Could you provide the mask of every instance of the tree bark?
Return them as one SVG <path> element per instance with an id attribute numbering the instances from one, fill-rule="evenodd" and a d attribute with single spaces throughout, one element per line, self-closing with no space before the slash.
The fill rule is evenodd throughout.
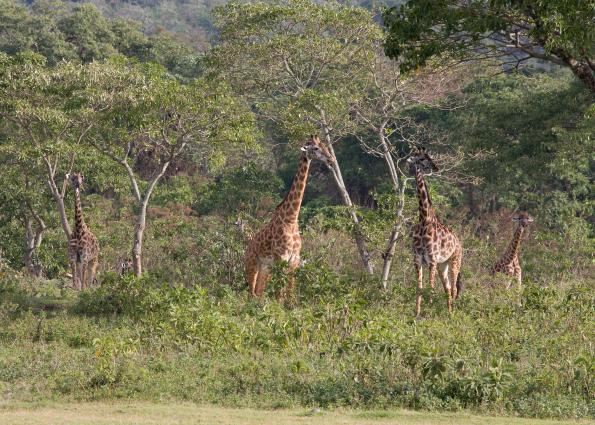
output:
<path id="1" fill-rule="evenodd" d="M 336 186 L 341 196 L 342 202 L 347 208 L 350 216 L 354 224 L 354 237 L 358 252 L 365 270 L 370 274 L 374 272 L 370 254 L 367 250 L 365 242 L 365 237 L 362 230 L 360 221 L 345 185 L 338 162 L 337 163 L 335 153 L 331 143 L 330 129 L 326 122 L 324 111 L 322 109 L 321 112 L 323 128 L 327 147 L 335 159 L 335 160 L 331 169 Z"/>
<path id="2" fill-rule="evenodd" d="M 377 133 L 382 149 L 384 159 L 388 167 L 394 192 L 397 197 L 397 202 L 395 206 L 395 220 L 392 227 L 387 246 L 382 256 L 383 260 L 383 266 L 381 280 L 382 287 L 386 290 L 388 287 L 388 280 L 396 247 L 400 234 L 403 223 L 403 214 L 405 199 L 405 185 L 399 175 L 384 134 L 385 127 L 381 126 Z"/>
<path id="3" fill-rule="evenodd" d="M 47 228 L 40 216 L 32 212 L 37 223 L 37 228 L 33 230 L 32 220 L 29 216 L 25 217 L 25 252 L 23 260 L 29 274 L 34 277 L 41 277 L 43 268 L 42 266 L 36 258 L 36 254 L 42 242 L 43 234 Z"/>
<path id="4" fill-rule="evenodd" d="M 591 91 L 595 93 L 595 73 L 587 61 L 580 61 L 576 59 L 566 56 L 562 56 L 563 60 L 571 70 L 577 78 L 579 78 Z"/>
<path id="5" fill-rule="evenodd" d="M 55 200 L 60 218 L 60 221 L 68 242 L 70 241 L 71 233 L 71 229 L 66 212 L 64 200 L 65 192 L 64 188 L 65 184 L 63 184 L 62 191 L 58 188 L 55 181 L 56 167 L 51 164 L 49 158 L 45 157 L 43 159 L 46 166 L 47 174 L 48 178 L 47 183 L 54 199 Z"/>
<path id="6" fill-rule="evenodd" d="M 159 173 L 152 179 L 143 196 L 139 200 L 139 213 L 136 219 L 133 244 L 132 249 L 132 257 L 134 273 L 136 277 L 140 277 L 142 274 L 142 253 L 144 233 L 146 226 L 146 219 L 148 203 L 156 185 L 166 172 L 171 160 L 169 160 L 163 164 Z M 129 173 L 129 177 L 135 194 L 139 194 L 136 179 L 132 173 Z"/>

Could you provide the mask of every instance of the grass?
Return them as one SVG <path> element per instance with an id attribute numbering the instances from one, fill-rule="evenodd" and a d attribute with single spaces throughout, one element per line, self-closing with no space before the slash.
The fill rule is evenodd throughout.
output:
<path id="1" fill-rule="evenodd" d="M 592 347 L 588 344 L 595 332 L 591 314 L 593 306 L 592 287 L 585 281 L 554 289 L 527 284 L 522 291 L 498 291 L 469 285 L 454 314 L 449 316 L 441 293 L 430 294 L 423 322 L 414 321 L 410 310 L 415 288 L 397 287 L 388 295 L 358 284 L 358 277 L 342 279 L 340 286 L 332 275 L 303 275 L 310 284 L 301 286 L 302 304 L 288 309 L 272 300 L 250 300 L 245 294 L 223 289 L 220 294 L 203 288 L 164 287 L 145 279 L 119 281 L 75 295 L 49 284 L 28 285 L 29 281 L 0 281 L 4 294 L 0 309 L 0 399 L 9 404 L 54 402 L 66 407 L 47 414 L 67 414 L 82 402 L 173 402 L 261 409 L 337 409 L 361 409 L 357 420 L 392 420 L 398 408 L 428 411 L 570 419 L 595 417 Z M 50 299 L 71 307 L 38 311 L 29 300 Z M 325 298 L 308 293 L 313 288 Z M 56 419 L 49 423 L 69 423 Z"/>
<path id="2" fill-rule="evenodd" d="M 524 419 L 505 417 L 474 416 L 460 413 L 452 414 L 422 413 L 403 410 L 387 410 L 363 412 L 348 410 L 322 411 L 294 410 L 269 410 L 239 409 L 189 404 L 169 404 L 140 402 L 130 403 L 119 402 L 114 403 L 46 404 L 25 404 L 5 405 L 0 410 L 0 423 L 7 425 L 67 424 L 88 425 L 110 425 L 157 424 L 161 425 L 192 424 L 260 425 L 307 424 L 333 425 L 337 424 L 380 425 L 386 424 L 413 425 L 452 424 L 463 425 L 481 424 L 490 425 L 546 425 L 588 423 L 586 422 Z"/>

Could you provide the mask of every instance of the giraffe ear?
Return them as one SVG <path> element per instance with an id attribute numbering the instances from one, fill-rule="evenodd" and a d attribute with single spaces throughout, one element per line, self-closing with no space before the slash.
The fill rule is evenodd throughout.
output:
<path id="1" fill-rule="evenodd" d="M 304 152 L 308 150 L 307 149 L 305 146 L 303 146 L 299 149 Z"/>

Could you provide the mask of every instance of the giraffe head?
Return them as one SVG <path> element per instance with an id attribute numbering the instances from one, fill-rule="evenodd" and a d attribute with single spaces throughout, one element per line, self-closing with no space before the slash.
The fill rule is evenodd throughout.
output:
<path id="1" fill-rule="evenodd" d="M 316 159 L 324 163 L 329 167 L 332 167 L 334 160 L 332 155 L 328 148 L 321 142 L 319 136 L 311 135 L 309 140 L 301 147 L 301 151 L 305 153 L 306 157 L 309 159 Z"/>
<path id="2" fill-rule="evenodd" d="M 528 213 L 524 212 L 519 212 L 512 217 L 512 220 L 518 222 L 520 226 L 525 227 L 529 225 L 530 223 L 534 221 L 534 220 Z"/>
<path id="3" fill-rule="evenodd" d="M 425 148 L 421 148 L 421 149 L 413 151 L 411 155 L 407 160 L 410 169 L 410 173 L 414 175 L 418 168 L 424 173 L 433 172 L 437 172 L 439 169 L 430 156 L 426 151 Z"/>
<path id="4" fill-rule="evenodd" d="M 66 177 L 70 182 L 75 190 L 76 189 L 82 190 L 83 188 L 84 177 L 82 173 L 73 173 L 71 174 L 67 174 Z"/>

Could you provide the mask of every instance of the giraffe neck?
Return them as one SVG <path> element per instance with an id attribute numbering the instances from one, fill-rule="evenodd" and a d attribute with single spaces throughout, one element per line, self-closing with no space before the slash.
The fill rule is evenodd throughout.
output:
<path id="1" fill-rule="evenodd" d="M 310 160 L 304 152 L 300 158 L 298 170 L 288 194 L 277 208 L 278 216 L 286 223 L 297 223 L 300 209 L 304 194 L 309 171 Z"/>
<path id="2" fill-rule="evenodd" d="M 420 220 L 422 222 L 430 222 L 435 220 L 435 215 L 430 198 L 421 169 L 418 167 L 415 172 L 417 195 L 418 195 Z"/>
<path id="3" fill-rule="evenodd" d="M 525 229 L 523 226 L 519 225 L 514 233 L 513 238 L 506 252 L 507 253 L 506 258 L 509 262 L 516 257 L 517 257 L 519 252 L 523 234 Z"/>
<path id="4" fill-rule="evenodd" d="M 75 202 L 74 206 L 75 212 L 75 228 L 74 233 L 78 240 L 84 233 L 86 229 L 86 225 L 84 219 L 81 205 L 80 192 L 80 188 L 75 188 Z"/>

